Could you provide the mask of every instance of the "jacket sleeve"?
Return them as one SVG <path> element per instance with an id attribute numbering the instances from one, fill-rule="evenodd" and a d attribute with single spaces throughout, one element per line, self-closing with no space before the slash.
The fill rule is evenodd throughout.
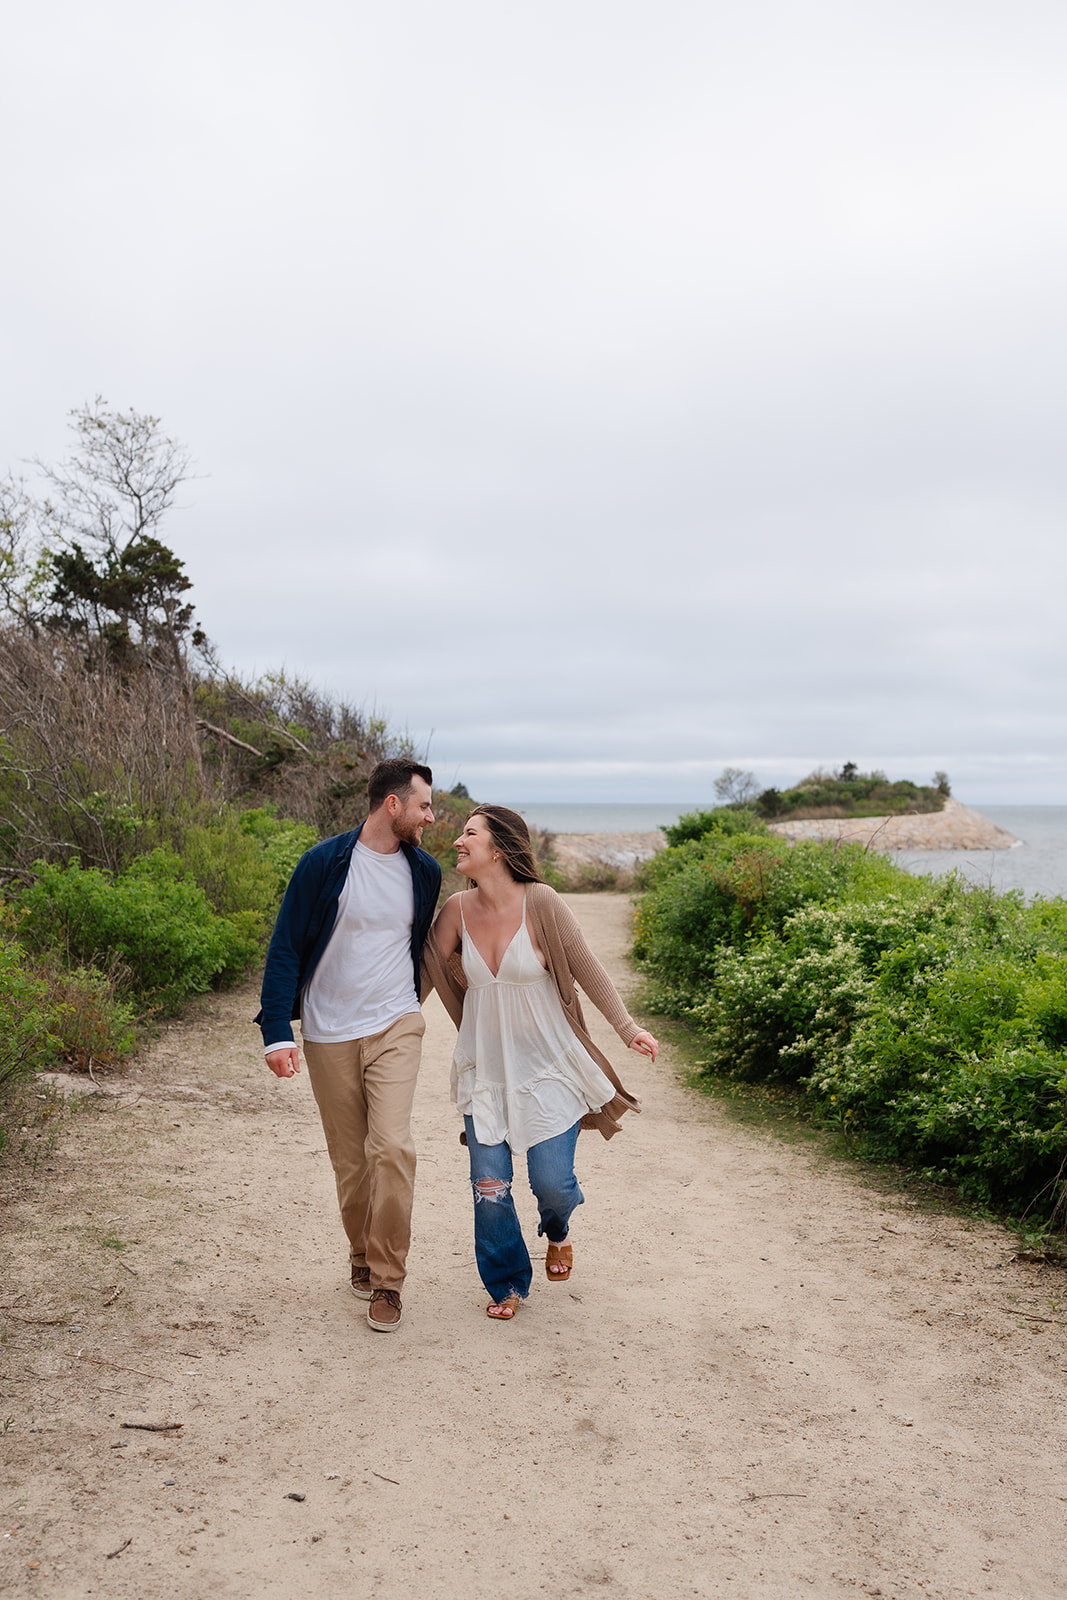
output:
<path id="1" fill-rule="evenodd" d="M 558 894 L 552 901 L 552 913 L 572 976 L 627 1046 L 641 1030 L 639 1025 L 632 1019 L 607 972 L 588 946 L 577 919 Z"/>
<path id="2" fill-rule="evenodd" d="M 266 1045 L 284 1042 L 293 1038 L 292 1019 L 297 1012 L 303 959 L 307 945 L 311 918 L 321 887 L 322 872 L 314 848 L 302 857 L 294 871 L 286 890 L 268 949 L 261 994 L 261 1011 L 257 1019 Z"/>

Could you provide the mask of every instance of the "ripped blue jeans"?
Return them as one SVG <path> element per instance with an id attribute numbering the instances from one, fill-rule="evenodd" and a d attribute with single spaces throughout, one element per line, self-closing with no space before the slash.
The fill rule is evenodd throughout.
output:
<path id="1" fill-rule="evenodd" d="M 492 1301 L 498 1304 L 511 1294 L 527 1297 L 532 1279 L 531 1262 L 512 1197 L 513 1155 L 507 1143 L 490 1146 L 479 1145 L 471 1116 L 464 1117 L 466 1129 L 474 1203 L 476 1261 L 481 1279 Z M 574 1160 L 581 1121 L 565 1132 L 531 1147 L 526 1154 L 528 1178 L 539 1207 L 539 1234 L 558 1244 L 567 1237 L 570 1214 L 584 1199 L 574 1172 Z"/>

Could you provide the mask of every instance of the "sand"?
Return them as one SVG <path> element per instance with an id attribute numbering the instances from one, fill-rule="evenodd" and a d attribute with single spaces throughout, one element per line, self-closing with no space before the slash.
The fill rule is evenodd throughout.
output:
<path id="1" fill-rule="evenodd" d="M 513 1324 L 490 1323 L 473 1266 L 470 1191 L 447 1086 L 453 1031 L 433 998 L 417 1102 L 419 1168 L 414 1245 L 399 1332 L 374 1334 L 349 1288 L 327 1157 L 306 1077 L 280 1084 L 261 1064 L 250 991 L 209 998 L 164 1032 L 146 1059 L 68 1123 L 46 1173 L 2 1176 L 5 1244 L 0 1306 L 0 1590 L 16 1597 L 397 1597 L 796 1597 L 1050 1597 L 1063 1594 L 1065 1285 L 1059 1270 L 1014 1258 L 1011 1238 L 995 1226 L 924 1212 L 867 1184 L 870 1176 L 730 1121 L 716 1105 L 681 1086 L 668 1052 L 655 1068 L 598 1030 L 646 1108 L 612 1143 L 583 1134 L 577 1163 L 587 1202 L 574 1218 L 575 1271 L 568 1285 L 547 1283 L 537 1248 L 532 1296 Z M 594 946 L 625 985 L 629 904 L 617 895 L 573 898 Z M 121 1426 L 177 1422 L 169 1434 Z M 533 1250 L 532 1201 L 521 1202 Z"/>

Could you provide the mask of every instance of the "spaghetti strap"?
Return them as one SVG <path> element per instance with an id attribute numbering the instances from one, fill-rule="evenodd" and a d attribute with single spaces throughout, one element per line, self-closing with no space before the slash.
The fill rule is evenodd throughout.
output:
<path id="1" fill-rule="evenodd" d="M 465 938 L 467 934 L 463 909 L 463 901 L 466 891 L 459 892 L 459 899 L 462 931 Z"/>

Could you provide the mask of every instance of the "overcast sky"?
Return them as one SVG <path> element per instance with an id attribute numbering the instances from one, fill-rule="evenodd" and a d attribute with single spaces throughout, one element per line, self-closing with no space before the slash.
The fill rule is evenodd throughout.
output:
<path id="1" fill-rule="evenodd" d="M 191 449 L 199 473 L 162 532 L 187 563 L 201 620 L 226 661 L 248 672 L 282 666 L 383 714 L 428 749 L 438 777 L 486 799 L 706 801 L 724 764 L 779 784 L 848 759 L 922 781 L 940 767 L 969 802 L 1067 802 L 1065 384 L 1067 380 L 1067 9 L 1060 0 L 745 0 L 541 0 L 541 4 L 336 0 L 37 0 L 7 14 L 0 51 L 4 250 L 0 253 L 0 467 L 65 451 L 67 412 L 93 396 L 155 414 Z"/>

